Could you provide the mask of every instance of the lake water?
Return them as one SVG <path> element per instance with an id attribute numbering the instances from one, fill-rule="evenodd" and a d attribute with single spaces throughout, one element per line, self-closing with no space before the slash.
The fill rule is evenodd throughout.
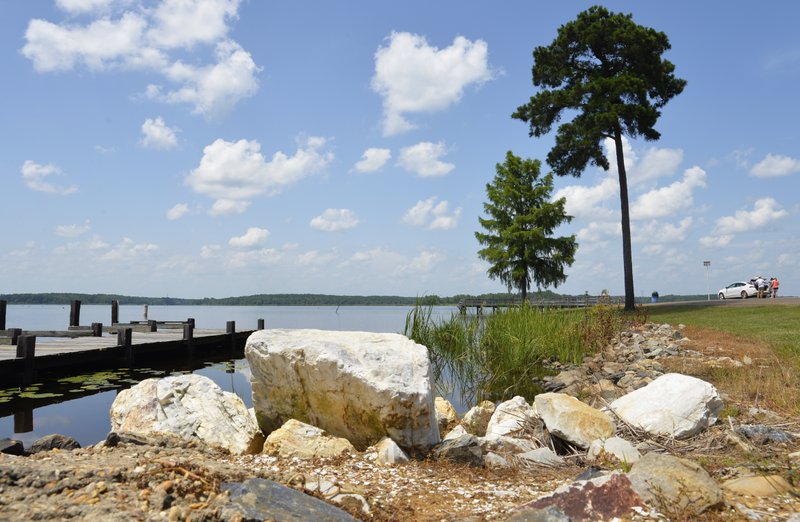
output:
<path id="1" fill-rule="evenodd" d="M 84 446 L 102 441 L 110 430 L 108 413 L 118 390 L 131 385 L 133 381 L 152 376 L 159 376 L 189 370 L 168 365 L 162 368 L 142 368 L 135 372 L 121 373 L 117 372 L 98 374 L 80 393 L 81 397 L 56 403 L 32 408 L 43 402 L 42 396 L 53 389 L 54 383 L 40 383 L 24 391 L 39 399 L 21 400 L 17 397 L 14 403 L 30 404 L 5 413 L 0 418 L 0 437 L 21 440 L 26 446 L 44 435 L 55 433 L 71 436 Z M 236 321 L 236 330 L 256 329 L 258 319 L 265 319 L 266 328 L 311 328 L 331 330 L 402 333 L 410 306 L 350 307 L 321 306 L 317 307 L 237 306 L 148 306 L 148 318 L 161 321 L 176 321 L 194 317 L 197 328 L 225 328 L 227 321 Z M 58 305 L 8 305 L 6 327 L 34 330 L 60 330 L 67 328 L 71 307 Z M 237 394 L 249 408 L 252 402 L 247 360 L 210 362 L 192 372 L 209 377 L 225 390 Z M 107 325 L 111 322 L 111 306 L 83 305 L 80 312 L 80 323 L 85 326 L 97 321 Z M 143 305 L 121 305 L 119 309 L 119 322 L 144 320 Z M 453 307 L 434 307 L 433 317 L 449 317 L 457 310 Z M 20 389 L 4 389 L 0 382 L 0 398 L 20 395 Z M 465 409 L 450 397 L 457 409 Z M 69 384 L 61 384 L 60 389 L 69 388 Z"/>

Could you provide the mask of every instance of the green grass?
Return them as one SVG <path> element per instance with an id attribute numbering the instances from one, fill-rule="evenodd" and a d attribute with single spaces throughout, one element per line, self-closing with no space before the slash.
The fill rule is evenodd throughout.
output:
<path id="1" fill-rule="evenodd" d="M 519 395 L 530 401 L 541 389 L 536 381 L 546 373 L 543 363 L 549 359 L 567 363 L 579 363 L 585 353 L 600 348 L 621 329 L 624 317 L 616 307 L 600 306 L 587 310 L 562 310 L 527 307 L 499 310 L 481 317 L 470 315 L 453 314 L 449 319 L 431 320 L 431 308 L 418 306 L 407 315 L 405 335 L 428 348 L 438 392 L 443 396 L 458 390 L 463 404 L 475 404 L 482 400 L 500 401 Z"/>
<path id="2" fill-rule="evenodd" d="M 753 405 L 786 413 L 792 416 L 800 416 L 800 306 L 768 301 L 760 301 L 752 303 L 721 304 L 705 306 L 689 306 L 685 305 L 648 307 L 651 320 L 655 322 L 665 322 L 675 325 L 680 323 L 709 332 L 721 332 L 728 335 L 717 342 L 727 353 L 736 359 L 743 359 L 746 354 L 758 360 L 753 365 L 735 368 L 693 368 L 697 376 L 710 380 L 734 400 L 744 405 Z"/>
<path id="3" fill-rule="evenodd" d="M 721 305 L 697 306 L 677 305 L 648 307 L 649 318 L 654 322 L 670 323 L 674 325 L 683 324 L 727 333 L 762 342 L 773 348 L 778 355 L 792 359 L 800 359 L 800 306 L 761 301 L 752 305 Z"/>

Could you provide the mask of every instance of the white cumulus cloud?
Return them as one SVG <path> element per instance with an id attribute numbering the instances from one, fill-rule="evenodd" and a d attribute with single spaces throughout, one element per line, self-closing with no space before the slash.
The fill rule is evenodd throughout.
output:
<path id="1" fill-rule="evenodd" d="M 355 164 L 354 168 L 356 171 L 361 173 L 374 172 L 381 169 L 391 158 L 391 153 L 390 149 L 382 148 L 369 148 L 362 154 L 362 159 Z"/>
<path id="2" fill-rule="evenodd" d="M 168 103 L 185 103 L 193 105 L 193 112 L 212 118 L 223 115 L 242 99 L 252 96 L 259 89 L 257 76 L 261 69 L 255 64 L 250 53 L 228 37 L 229 22 L 237 19 L 240 0 L 163 0 L 154 7 L 141 0 L 128 0 L 116 3 L 100 0 L 58 0 L 60 7 L 69 13 L 90 16 L 91 20 L 82 25 L 74 22 L 73 17 L 62 23 L 39 19 L 29 20 L 21 53 L 32 62 L 35 70 L 42 73 L 71 70 L 82 66 L 94 71 L 136 71 L 157 74 L 171 85 L 149 84 L 144 91 L 146 97 Z M 112 7 L 121 14 L 111 16 Z"/>
<path id="3" fill-rule="evenodd" d="M 732 216 L 724 216 L 716 219 L 714 233 L 720 235 L 724 235 L 751 231 L 760 229 L 771 222 L 787 216 L 788 212 L 773 198 L 763 198 L 758 200 L 754 203 L 754 207 L 752 211 L 742 210 L 738 211 Z"/>
<path id="4" fill-rule="evenodd" d="M 22 177 L 27 187 L 36 191 L 62 195 L 68 195 L 78 191 L 75 185 L 66 187 L 50 183 L 46 180 L 52 176 L 58 177 L 63 175 L 61 170 L 56 164 L 49 164 L 43 165 L 30 160 L 26 160 L 21 168 Z"/>
<path id="5" fill-rule="evenodd" d="M 379 47 L 375 54 L 375 73 L 371 81 L 372 89 L 383 97 L 384 118 L 383 131 L 386 136 L 398 134 L 416 127 L 405 118 L 405 114 L 444 110 L 461 99 L 465 88 L 471 84 L 481 84 L 493 78 L 488 63 L 488 45 L 482 40 L 471 41 L 461 36 L 456 37 L 451 46 L 441 49 L 430 45 L 425 37 L 407 32 L 393 32 L 387 39 L 386 45 Z"/>
<path id="6" fill-rule="evenodd" d="M 85 13 L 95 11 L 103 11 L 109 8 L 115 0 L 56 0 L 56 5 L 61 9 L 71 13 Z"/>
<path id="7" fill-rule="evenodd" d="M 330 208 L 325 210 L 322 214 L 313 218 L 310 222 L 310 226 L 315 229 L 331 232 L 345 230 L 353 228 L 358 225 L 359 221 L 356 215 L 352 210 L 346 209 L 334 209 Z"/>
<path id="8" fill-rule="evenodd" d="M 189 208 L 187 204 L 183 203 L 180 203 L 175 205 L 167 211 L 167 218 L 170 220 L 175 220 L 179 219 L 185 215 L 189 212 Z"/>
<path id="9" fill-rule="evenodd" d="M 165 0 L 154 9 L 152 14 L 153 24 L 147 33 L 148 40 L 160 48 L 190 47 L 198 43 L 212 43 L 226 37 L 228 31 L 227 18 L 237 18 L 239 0 Z"/>
<path id="10" fill-rule="evenodd" d="M 228 213 L 242 204 L 247 205 L 249 199 L 262 194 L 275 195 L 282 189 L 324 169 L 333 158 L 333 154 L 325 150 L 326 138 L 311 137 L 300 143 L 298 150 L 291 157 L 282 152 L 275 152 L 270 161 L 266 161 L 261 152 L 261 144 L 254 140 L 240 140 L 232 143 L 219 138 L 205 148 L 199 166 L 188 175 L 186 182 L 193 190 L 218 200 L 212 212 L 218 214 Z"/>
<path id="11" fill-rule="evenodd" d="M 255 227 L 250 227 L 244 235 L 234 237 L 229 240 L 229 245 L 240 248 L 249 248 L 261 244 L 267 240 L 270 234 L 269 230 Z"/>
<path id="12" fill-rule="evenodd" d="M 171 103 L 188 103 L 194 106 L 194 113 L 213 117 L 217 117 L 227 112 L 238 102 L 255 94 L 259 88 L 256 76 L 260 69 L 253 60 L 251 55 L 234 41 L 227 40 L 217 44 L 215 54 L 217 61 L 214 65 L 196 66 L 177 61 L 163 70 L 166 77 L 176 83 L 180 84 L 179 88 L 164 93 L 159 85 L 149 85 L 147 92 L 148 97 Z"/>
<path id="13" fill-rule="evenodd" d="M 164 150 L 168 150 L 177 147 L 178 144 L 176 135 L 174 130 L 167 126 L 162 118 L 159 116 L 154 119 L 148 118 L 142 125 L 141 130 L 143 134 L 140 143 L 143 147 Z"/>
<path id="14" fill-rule="evenodd" d="M 591 186 L 573 185 L 567 186 L 557 190 L 553 198 L 555 200 L 562 198 L 566 198 L 565 210 L 568 214 L 579 218 L 584 217 L 595 218 L 599 216 L 610 217 L 607 209 L 601 207 L 600 204 L 610 199 L 618 197 L 619 189 L 618 181 L 610 175 L 606 175 L 599 184 Z"/>
<path id="15" fill-rule="evenodd" d="M 767 154 L 765 158 L 756 164 L 751 168 L 749 173 L 751 176 L 764 178 L 785 176 L 800 172 L 800 160 L 786 156 L 780 155 Z"/>
<path id="16" fill-rule="evenodd" d="M 454 164 L 441 161 L 439 158 L 443 156 L 447 153 L 446 147 L 443 142 L 434 143 L 430 142 L 421 142 L 412 146 L 401 149 L 398 162 L 401 167 L 408 171 L 415 173 L 421 177 L 434 177 L 443 176 L 447 174 L 455 168 Z"/>
<path id="17" fill-rule="evenodd" d="M 693 194 L 695 189 L 705 186 L 706 173 L 703 169 L 695 166 L 685 171 L 683 180 L 674 182 L 668 186 L 652 190 L 639 196 L 631 206 L 631 219 L 651 219 L 670 216 L 683 209 L 693 206 Z"/>
<path id="18" fill-rule="evenodd" d="M 462 210 L 460 207 L 451 212 L 449 210 L 449 201 L 443 200 L 437 203 L 438 198 L 434 196 L 427 199 L 418 201 L 413 207 L 406 211 L 403 217 L 403 221 L 408 224 L 415 226 L 421 226 L 433 230 L 446 230 L 455 228 L 459 221 Z"/>

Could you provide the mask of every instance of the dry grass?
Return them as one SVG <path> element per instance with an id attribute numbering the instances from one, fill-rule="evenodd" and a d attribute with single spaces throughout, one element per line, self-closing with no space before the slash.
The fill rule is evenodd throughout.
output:
<path id="1" fill-rule="evenodd" d="M 684 333 L 691 339 L 683 348 L 703 353 L 704 358 L 681 357 L 666 358 L 660 362 L 671 371 L 693 375 L 713 383 L 729 400 L 725 402 L 751 407 L 767 409 L 795 419 L 800 418 L 800 372 L 792 360 L 779 356 L 765 343 L 718 331 L 687 326 Z M 727 414 L 736 414 L 731 409 Z"/>

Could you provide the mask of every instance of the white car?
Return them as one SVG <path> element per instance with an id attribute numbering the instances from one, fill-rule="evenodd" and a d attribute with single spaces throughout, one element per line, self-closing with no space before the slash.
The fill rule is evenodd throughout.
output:
<path id="1" fill-rule="evenodd" d="M 740 298 L 745 299 L 749 297 L 753 297 L 757 295 L 757 290 L 754 285 L 748 282 L 735 282 L 719 290 L 718 295 L 719 299 Z"/>

